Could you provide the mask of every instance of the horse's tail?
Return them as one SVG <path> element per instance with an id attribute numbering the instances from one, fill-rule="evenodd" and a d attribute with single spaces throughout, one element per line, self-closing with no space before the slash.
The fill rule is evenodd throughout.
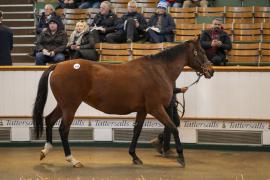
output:
<path id="1" fill-rule="evenodd" d="M 39 138 L 42 136 L 43 130 L 43 113 L 45 105 L 47 100 L 48 90 L 48 80 L 50 72 L 54 70 L 56 66 L 57 65 L 52 65 L 45 71 L 44 72 L 41 77 L 39 82 L 37 94 L 33 110 L 32 115 L 33 123 L 35 131 L 36 137 Z"/>

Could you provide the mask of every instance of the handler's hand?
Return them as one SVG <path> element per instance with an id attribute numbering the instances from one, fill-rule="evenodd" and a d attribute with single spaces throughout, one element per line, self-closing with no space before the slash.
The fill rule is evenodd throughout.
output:
<path id="1" fill-rule="evenodd" d="M 188 89 L 188 87 L 182 87 L 181 90 L 182 93 L 185 93 Z"/>

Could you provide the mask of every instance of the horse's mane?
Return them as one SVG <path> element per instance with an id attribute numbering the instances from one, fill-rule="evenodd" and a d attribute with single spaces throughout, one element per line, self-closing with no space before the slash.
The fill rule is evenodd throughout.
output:
<path id="1" fill-rule="evenodd" d="M 185 52 L 185 49 L 188 43 L 193 42 L 191 41 L 186 41 L 186 42 L 178 44 L 178 45 L 171 47 L 156 54 L 148 56 L 149 59 L 166 59 L 167 61 L 174 60 L 176 57 Z"/>

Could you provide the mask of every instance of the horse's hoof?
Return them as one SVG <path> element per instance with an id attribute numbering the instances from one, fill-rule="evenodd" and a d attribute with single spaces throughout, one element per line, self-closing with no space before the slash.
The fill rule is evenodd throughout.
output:
<path id="1" fill-rule="evenodd" d="M 184 168 L 185 166 L 185 162 L 184 158 L 179 158 L 178 156 L 177 160 L 181 167 Z"/>
<path id="2" fill-rule="evenodd" d="M 44 153 L 41 151 L 40 156 L 40 161 L 46 157 Z"/>
<path id="3" fill-rule="evenodd" d="M 138 165 L 143 165 L 143 162 L 139 159 L 134 159 L 133 162 L 133 164 Z"/>
<path id="4" fill-rule="evenodd" d="M 80 162 L 77 163 L 72 166 L 75 168 L 81 168 L 85 166 Z"/>

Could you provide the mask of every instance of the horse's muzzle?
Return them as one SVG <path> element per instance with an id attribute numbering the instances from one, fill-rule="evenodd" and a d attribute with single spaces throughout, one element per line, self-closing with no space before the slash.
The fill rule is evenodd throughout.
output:
<path id="1" fill-rule="evenodd" d="M 210 79 L 214 74 L 214 69 L 210 68 L 208 69 L 206 69 L 208 70 L 204 72 L 204 74 L 205 78 Z"/>

